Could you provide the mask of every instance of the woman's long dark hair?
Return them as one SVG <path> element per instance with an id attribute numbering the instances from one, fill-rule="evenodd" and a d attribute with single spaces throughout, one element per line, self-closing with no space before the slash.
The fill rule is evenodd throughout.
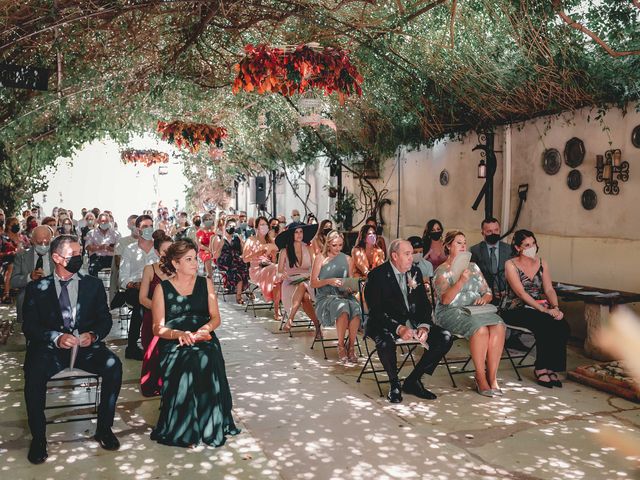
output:
<path id="1" fill-rule="evenodd" d="M 427 223 L 423 232 L 423 236 L 422 236 L 424 247 L 423 251 L 425 255 L 429 252 L 431 245 L 432 240 L 429 235 L 433 228 L 436 224 L 440 226 L 443 236 L 444 234 L 444 229 L 442 224 L 439 220 L 435 219 L 430 219 Z"/>
<path id="2" fill-rule="evenodd" d="M 533 238 L 536 245 L 536 249 L 538 250 L 537 240 L 533 232 L 525 229 L 522 229 L 515 232 L 512 238 L 511 245 L 512 251 L 512 255 L 517 256 L 520 254 L 516 249 L 516 246 L 520 247 L 526 238 Z"/>
<path id="3" fill-rule="evenodd" d="M 293 234 L 291 235 L 286 247 L 287 258 L 288 258 L 290 268 L 294 268 L 298 264 L 298 260 L 296 254 L 294 245 L 295 241 L 295 231 L 302 228 L 296 227 Z M 302 263 L 303 259 L 300 259 L 300 264 Z"/>
<path id="4" fill-rule="evenodd" d="M 369 232 L 369 230 L 373 230 L 374 233 L 376 233 L 376 227 L 375 227 L 371 225 L 365 225 L 361 227 L 361 228 L 358 235 L 356 244 L 356 248 L 362 248 L 362 249 L 366 248 L 366 238 Z"/>

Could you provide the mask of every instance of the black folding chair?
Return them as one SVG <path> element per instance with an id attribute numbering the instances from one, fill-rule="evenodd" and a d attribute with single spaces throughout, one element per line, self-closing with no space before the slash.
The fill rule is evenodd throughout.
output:
<path id="1" fill-rule="evenodd" d="M 69 393 L 63 396 L 64 402 L 53 405 L 45 406 L 45 410 L 64 409 L 83 407 L 93 407 L 91 416 L 75 416 L 59 419 L 55 419 L 47 420 L 47 424 L 90 420 L 97 419 L 98 406 L 100 402 L 101 383 L 101 379 L 99 375 L 91 373 L 78 369 L 69 370 L 65 369 L 57 374 L 48 381 L 47 386 L 47 394 L 63 391 L 68 391 Z M 86 395 L 86 399 L 75 402 L 70 399 L 74 396 L 83 396 Z M 74 391 L 78 388 L 83 389 L 85 393 Z"/>

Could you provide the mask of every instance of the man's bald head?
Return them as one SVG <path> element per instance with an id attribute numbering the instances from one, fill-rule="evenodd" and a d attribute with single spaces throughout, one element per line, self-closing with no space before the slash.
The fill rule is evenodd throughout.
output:
<path id="1" fill-rule="evenodd" d="M 46 225 L 41 225 L 34 228 L 31 235 L 31 241 L 33 245 L 48 245 L 53 237 L 52 231 L 50 227 Z"/>

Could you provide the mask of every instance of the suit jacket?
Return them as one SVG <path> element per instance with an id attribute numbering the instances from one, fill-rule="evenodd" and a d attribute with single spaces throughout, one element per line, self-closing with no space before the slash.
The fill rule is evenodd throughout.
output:
<path id="1" fill-rule="evenodd" d="M 487 242 L 483 241 L 473 246 L 468 250 L 472 253 L 471 261 L 477 264 L 486 280 L 492 292 L 506 291 L 505 267 L 505 263 L 512 255 L 511 246 L 501 240 L 498 244 L 498 271 L 497 275 L 492 274 Z"/>
<path id="2" fill-rule="evenodd" d="M 30 275 L 34 270 L 36 259 L 36 254 L 34 246 L 17 254 L 14 260 L 14 268 L 11 276 L 10 283 L 11 288 L 19 289 L 16 304 L 18 322 L 22 322 L 22 314 L 26 284 L 32 281 Z M 53 273 L 55 266 L 50 255 L 47 255 L 45 261 L 49 260 L 50 270 Z"/>
<path id="3" fill-rule="evenodd" d="M 27 349 L 40 348 L 56 349 L 54 341 L 61 333 L 71 333 L 70 329 L 65 328 L 53 277 L 52 275 L 27 284 L 23 312 L 23 332 L 27 340 Z M 105 290 L 102 281 L 95 277 L 84 275 L 79 275 L 78 296 L 74 329 L 81 333 L 92 332 L 96 334 L 99 341 L 103 341 L 110 331 L 112 326 L 112 318 L 108 308 Z"/>
<path id="4" fill-rule="evenodd" d="M 423 279 L 419 267 L 413 266 L 407 274 L 410 278 L 414 274 L 418 287 L 408 292 L 408 299 L 409 309 L 405 304 L 401 290 L 390 262 L 386 262 L 369 272 L 365 290 L 365 296 L 369 311 L 369 317 L 365 326 L 367 336 L 373 338 L 390 333 L 397 338 L 396 330 L 401 325 L 405 325 L 408 320 L 415 329 L 422 324 L 433 324 L 431 317 L 432 307 L 429 301 L 423 283 Z"/>

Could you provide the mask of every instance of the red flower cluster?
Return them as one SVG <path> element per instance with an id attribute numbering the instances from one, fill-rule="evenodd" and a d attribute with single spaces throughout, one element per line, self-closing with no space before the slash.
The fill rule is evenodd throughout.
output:
<path id="1" fill-rule="evenodd" d="M 161 164 L 168 163 L 169 157 L 167 153 L 156 151 L 158 150 L 144 150 L 129 149 L 121 151 L 121 159 L 126 165 L 127 163 L 142 164 L 147 167 L 157 164 Z"/>
<path id="2" fill-rule="evenodd" d="M 196 153 L 199 149 L 201 144 L 213 145 L 221 147 L 221 140 L 227 137 L 227 130 L 223 127 L 210 125 L 206 124 L 190 123 L 178 121 L 168 122 L 158 121 L 157 131 L 162 134 L 162 139 L 180 148 L 185 147 L 192 153 Z"/>
<path id="3" fill-rule="evenodd" d="M 278 92 L 288 96 L 306 91 L 310 88 L 322 89 L 327 95 L 337 91 L 342 103 L 345 97 L 353 94 L 362 95 L 360 84 L 364 80 L 348 57 L 347 51 L 330 47 L 318 51 L 306 45 L 299 45 L 291 52 L 262 45 L 254 46 L 250 44 L 245 47 L 246 57 L 235 67 L 237 74 L 233 87 L 234 94 L 242 90 L 249 92 L 256 90 L 260 94 L 267 92 Z"/>

